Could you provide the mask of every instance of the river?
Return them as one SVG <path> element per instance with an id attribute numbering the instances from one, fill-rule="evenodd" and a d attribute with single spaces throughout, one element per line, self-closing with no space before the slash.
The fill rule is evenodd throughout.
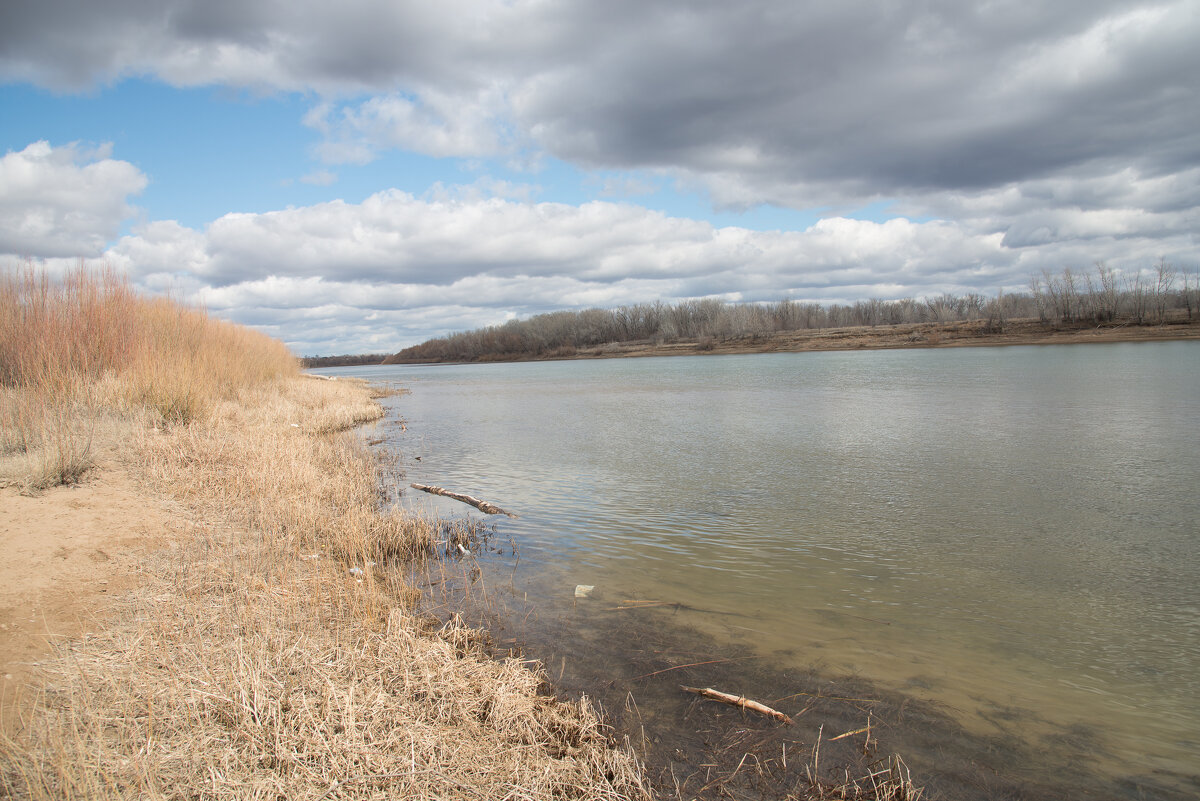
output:
<path id="1" fill-rule="evenodd" d="M 673 604 L 655 623 L 695 630 L 719 653 L 750 653 L 782 669 L 806 665 L 935 702 L 981 742 L 1022 741 L 1047 776 L 1084 763 L 1119 797 L 1184 797 L 1200 784 L 1200 345 L 1165 343 L 710 356 L 452 366 L 407 366 L 321 370 L 401 385 L 412 392 L 384 401 L 405 424 L 385 429 L 410 481 L 439 485 L 487 499 L 521 515 L 495 523 L 496 541 L 515 543 L 518 557 L 493 561 L 522 613 L 568 618 L 582 603 L 615 615 L 631 601 Z M 409 491 L 404 502 L 444 518 L 474 513 L 469 507 Z M 587 599 L 575 598 L 576 585 L 596 587 Z"/>

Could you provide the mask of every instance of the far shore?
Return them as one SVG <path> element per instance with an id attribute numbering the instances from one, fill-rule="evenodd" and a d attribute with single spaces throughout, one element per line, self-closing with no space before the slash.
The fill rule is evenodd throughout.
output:
<path id="1" fill-rule="evenodd" d="M 1000 331 L 988 330 L 986 320 L 869 326 L 782 331 L 771 334 L 707 338 L 666 342 L 646 340 L 610 343 L 593 347 L 573 349 L 563 348 L 536 355 L 516 354 L 480 359 L 479 362 L 504 362 L 717 354 L 781 353 L 792 352 L 1032 345 L 1087 344 L 1184 340 L 1200 340 L 1200 320 L 1178 319 L 1165 324 L 1145 325 L 1123 322 L 1098 325 L 1047 324 L 1035 319 L 1008 320 Z M 388 359 L 382 364 L 432 364 L 431 360 Z"/>

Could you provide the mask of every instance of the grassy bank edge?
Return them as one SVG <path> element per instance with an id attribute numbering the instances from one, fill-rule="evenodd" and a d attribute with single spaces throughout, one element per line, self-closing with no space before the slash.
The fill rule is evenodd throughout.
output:
<path id="1" fill-rule="evenodd" d="M 186 308 L 133 296 L 119 279 L 80 272 L 58 284 L 32 272 L 6 277 L 0 289 L 0 406 L 4 453 L 14 471 L 4 491 L 37 494 L 39 503 L 66 504 L 70 484 L 107 470 L 128 474 L 150 504 L 167 509 L 161 545 L 140 557 L 135 588 L 113 616 L 84 637 L 60 641 L 20 700 L 0 711 L 0 798 L 303 798 L 434 797 L 623 799 L 648 797 L 633 753 L 614 744 L 591 704 L 555 701 L 536 665 L 492 654 L 485 634 L 419 613 L 419 592 L 405 581 L 410 563 L 473 544 L 471 528 L 417 519 L 379 502 L 388 469 L 352 429 L 382 414 L 362 381 L 320 381 L 298 374 L 294 358 L 275 342 Z M 79 458 L 71 475 L 37 472 L 56 455 L 60 435 Z M 266 369 L 249 374 L 223 362 L 253 363 L 263 353 Z"/>
<path id="2" fill-rule="evenodd" d="M 543 694 L 544 676 L 518 660 L 492 657 L 485 634 L 456 625 L 437 625 L 416 612 L 417 592 L 405 583 L 403 565 L 455 540 L 469 543 L 469 531 L 441 528 L 377 508 L 381 466 L 355 435 L 330 422 L 366 396 L 366 387 L 296 378 L 283 383 L 281 395 L 265 394 L 271 406 L 225 404 L 211 423 L 147 432 L 138 445 L 147 492 L 167 495 L 181 507 L 173 524 L 176 547 L 150 556 L 124 616 L 80 641 L 65 643 L 46 669 L 46 682 L 0 747 L 5 795 L 25 798 L 234 797 L 347 798 L 400 794 L 405 797 L 645 798 L 633 755 L 614 747 L 590 705 L 561 703 Z"/>

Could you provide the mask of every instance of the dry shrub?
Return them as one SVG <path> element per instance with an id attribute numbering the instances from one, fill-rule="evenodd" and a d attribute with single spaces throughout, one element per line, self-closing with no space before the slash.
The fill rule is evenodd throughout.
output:
<path id="1" fill-rule="evenodd" d="M 201 419 L 220 401 L 234 397 L 241 391 L 261 386 L 277 378 L 298 375 L 298 363 L 282 344 L 250 330 L 211 318 L 199 311 L 186 308 L 164 299 L 145 302 L 141 309 L 139 346 L 128 371 L 127 397 L 135 403 L 157 409 L 165 423 L 183 423 Z"/>

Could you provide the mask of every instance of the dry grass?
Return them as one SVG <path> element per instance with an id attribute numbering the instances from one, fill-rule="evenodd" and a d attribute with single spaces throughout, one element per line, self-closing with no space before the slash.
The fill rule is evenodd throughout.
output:
<path id="1" fill-rule="evenodd" d="M 159 577 L 139 594 L 131 621 L 73 646 L 60 663 L 54 687 L 27 719 L 21 741 L 7 743 L 9 793 L 28 798 L 376 798 L 627 798 L 640 796 L 634 761 L 610 747 L 597 717 L 587 705 L 566 705 L 536 694 L 542 677 L 515 660 L 490 660 L 480 634 L 454 625 L 435 629 L 392 598 L 384 572 L 372 570 L 361 584 L 349 577 L 344 564 L 328 559 L 282 558 L 264 542 L 240 542 L 238 528 L 217 528 L 197 537 L 194 546 L 153 565 Z"/>
<path id="2" fill-rule="evenodd" d="M 0 384 L 3 388 L 3 447 L 26 471 L 16 479 L 29 488 L 74 479 L 91 458 L 96 431 L 104 432 L 106 457 L 140 476 L 148 490 L 176 500 L 175 547 L 148 558 L 126 613 L 98 633 L 62 646 L 40 689 L 6 711 L 0 748 L 0 798 L 647 798 L 633 754 L 614 747 L 589 703 L 564 704 L 538 693 L 544 677 L 522 661 L 490 658 L 483 634 L 458 626 L 433 624 L 419 613 L 419 595 L 404 582 L 407 560 L 432 557 L 439 528 L 382 507 L 379 490 L 387 472 L 348 428 L 381 414 L 364 384 L 304 379 L 282 345 L 167 302 L 138 300 L 118 278 L 77 273 L 56 284 L 28 269 L 0 283 Z M 73 469 L 55 472 L 37 462 L 44 453 L 72 456 Z"/>
<path id="3" fill-rule="evenodd" d="M 30 264 L 0 275 L 0 484 L 19 484 L 29 492 L 78 480 L 92 465 L 93 435 L 102 417 L 171 426 L 204 418 L 219 403 L 249 389 L 298 372 L 298 362 L 280 342 L 165 299 L 147 299 L 137 296 L 123 278 L 109 271 L 91 272 L 81 266 L 57 282 Z"/>

